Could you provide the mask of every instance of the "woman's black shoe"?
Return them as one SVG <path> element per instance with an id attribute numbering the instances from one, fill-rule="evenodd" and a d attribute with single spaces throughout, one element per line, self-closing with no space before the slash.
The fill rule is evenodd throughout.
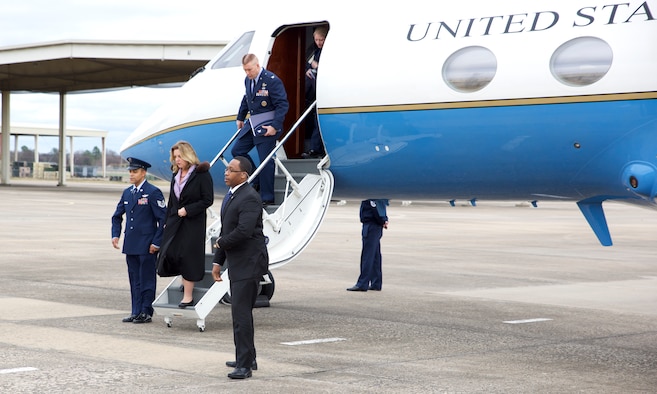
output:
<path id="1" fill-rule="evenodd" d="M 194 302 L 193 298 L 190 302 L 180 302 L 178 306 L 179 308 L 183 308 L 183 309 L 189 306 L 193 306 Z"/>

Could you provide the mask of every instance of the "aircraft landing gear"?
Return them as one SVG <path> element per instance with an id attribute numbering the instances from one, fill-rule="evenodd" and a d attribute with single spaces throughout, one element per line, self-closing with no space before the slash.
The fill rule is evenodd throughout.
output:
<path id="1" fill-rule="evenodd" d="M 256 301 L 255 307 L 266 307 L 270 306 L 269 301 L 273 296 L 275 288 L 275 282 L 271 271 L 268 271 L 263 277 L 259 285 L 259 289 L 258 294 Z M 221 302 L 226 305 L 231 305 L 231 297 L 229 293 L 226 293 L 222 299 Z"/>

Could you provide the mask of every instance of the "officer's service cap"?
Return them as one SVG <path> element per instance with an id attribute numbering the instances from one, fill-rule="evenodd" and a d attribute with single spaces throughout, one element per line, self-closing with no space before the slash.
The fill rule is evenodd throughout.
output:
<path id="1" fill-rule="evenodd" d="M 132 157 L 128 157 L 127 160 L 129 164 L 128 169 L 131 170 L 143 168 L 144 170 L 152 166 L 150 164 L 146 162 Z"/>

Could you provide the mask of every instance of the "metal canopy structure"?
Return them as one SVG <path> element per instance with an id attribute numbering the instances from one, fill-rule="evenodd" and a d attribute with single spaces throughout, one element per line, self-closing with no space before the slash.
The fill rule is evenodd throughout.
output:
<path id="1" fill-rule="evenodd" d="M 204 65 L 226 46 L 227 42 L 149 42 L 126 41 L 118 42 L 73 40 L 75 41 L 55 42 L 0 48 L 0 90 L 2 94 L 2 121 L 1 130 L 10 130 L 10 92 L 24 91 L 46 93 L 60 93 L 59 148 L 60 156 L 59 161 L 60 168 L 65 168 L 66 92 L 102 91 L 102 90 L 184 82 L 188 80 L 191 73 Z M 2 154 L 1 166 L 2 184 L 9 184 L 9 169 L 10 133 L 3 133 L 0 147 Z M 60 171 L 58 185 L 65 185 L 64 171 Z"/>
<path id="2" fill-rule="evenodd" d="M 18 161 L 18 138 L 28 136 L 34 138 L 34 154 L 33 163 L 39 163 L 39 154 L 38 150 L 40 137 L 59 137 L 59 129 L 42 125 L 20 124 L 15 124 L 11 126 L 10 135 L 14 137 L 14 162 Z M 101 138 L 102 169 L 101 169 L 103 178 L 106 176 L 106 140 L 108 132 L 103 130 L 84 128 L 76 128 L 66 127 L 65 133 L 69 140 L 70 151 L 69 160 L 69 165 L 73 173 L 74 169 L 74 142 L 74 138 L 86 137 L 89 138 Z M 0 133 L 3 131 L 0 128 Z"/>

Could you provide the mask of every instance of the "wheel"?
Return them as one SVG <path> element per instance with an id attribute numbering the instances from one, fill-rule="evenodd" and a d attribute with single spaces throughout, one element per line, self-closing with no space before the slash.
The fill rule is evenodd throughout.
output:
<path id="1" fill-rule="evenodd" d="M 166 325 L 169 329 L 170 328 L 172 327 L 172 323 L 166 323 Z"/>
<path id="2" fill-rule="evenodd" d="M 172 328 L 172 318 L 167 316 L 167 317 L 164 318 L 164 320 L 166 324 L 166 326 L 170 328 L 171 326 Z"/>
<path id="3" fill-rule="evenodd" d="M 205 327 L 204 326 L 200 326 L 199 329 L 200 332 L 204 332 L 205 331 Z"/>
<path id="4" fill-rule="evenodd" d="M 231 305 L 231 297 L 229 293 L 226 293 L 222 298 L 220 302 L 225 305 Z"/>
<path id="5" fill-rule="evenodd" d="M 267 275 L 270 283 L 263 284 L 259 284 L 258 289 L 258 296 L 266 296 L 269 301 L 273 296 L 275 288 L 275 283 L 273 275 L 269 270 L 266 275 Z M 225 305 L 231 305 L 231 295 L 227 292 L 223 297 L 220 302 Z"/>
<path id="6" fill-rule="evenodd" d="M 275 283 L 273 275 L 269 270 L 266 275 L 267 275 L 269 280 L 272 283 L 268 283 L 260 286 L 259 295 L 263 295 L 267 297 L 268 301 L 269 299 L 270 301 L 273 296 L 275 288 Z"/>

